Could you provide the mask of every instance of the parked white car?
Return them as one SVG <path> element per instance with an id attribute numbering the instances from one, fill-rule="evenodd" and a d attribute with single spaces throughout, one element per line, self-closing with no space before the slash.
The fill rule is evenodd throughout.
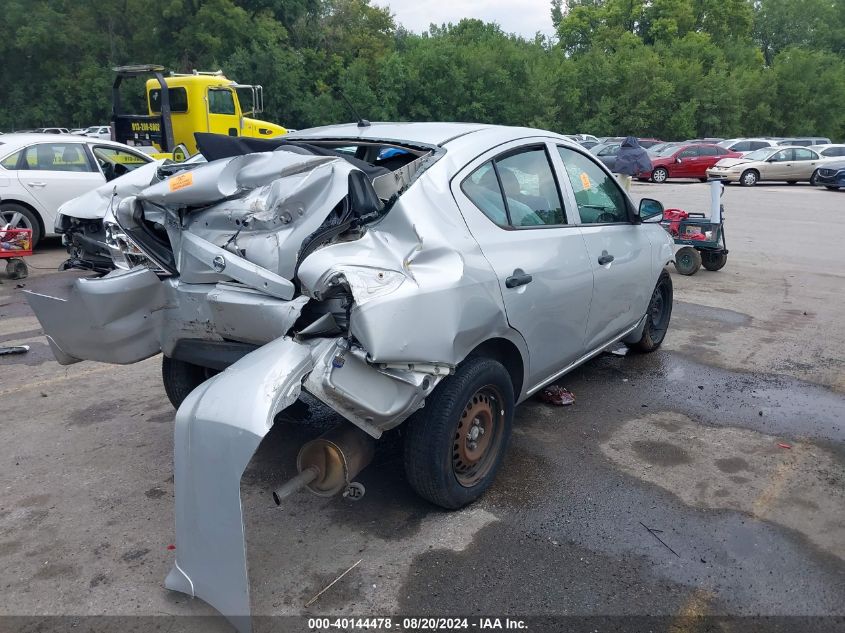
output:
<path id="1" fill-rule="evenodd" d="M 54 225 L 60 205 L 136 168 L 152 161 L 149 156 L 119 143 L 80 136 L 26 133 L 28 134 L 5 134 L 0 142 L 0 225 L 32 229 L 34 245 L 45 235 L 54 234 Z"/>
<path id="2" fill-rule="evenodd" d="M 817 145 L 812 147 L 812 149 L 819 153 L 824 158 L 830 158 L 845 157 L 845 144 L 826 144 L 824 145 Z"/>
<path id="3" fill-rule="evenodd" d="M 734 138 L 719 142 L 717 145 L 730 151 L 746 154 L 759 149 L 776 146 L 778 143 L 778 139 L 756 138 Z"/>
<path id="4" fill-rule="evenodd" d="M 94 138 L 98 138 L 102 140 L 111 140 L 111 130 L 110 126 L 106 125 L 107 126 L 92 126 L 86 129 L 82 133 L 83 135 Z"/>

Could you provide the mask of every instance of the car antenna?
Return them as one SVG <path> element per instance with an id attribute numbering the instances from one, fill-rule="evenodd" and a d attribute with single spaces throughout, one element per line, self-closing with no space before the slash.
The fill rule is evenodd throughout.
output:
<path id="1" fill-rule="evenodd" d="M 366 119 L 362 118 L 351 102 L 340 88 L 336 88 L 336 91 L 341 97 L 347 105 L 353 114 L 357 119 L 357 127 L 362 128 L 370 127 L 371 123 Z"/>

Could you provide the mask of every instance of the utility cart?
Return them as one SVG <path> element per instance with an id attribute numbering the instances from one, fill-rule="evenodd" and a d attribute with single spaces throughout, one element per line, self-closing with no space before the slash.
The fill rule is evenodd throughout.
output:
<path id="1" fill-rule="evenodd" d="M 0 259 L 6 259 L 6 272 L 10 279 L 16 280 L 26 278 L 28 274 L 28 268 L 23 258 L 32 254 L 32 229 L 0 228 Z"/>
<path id="2" fill-rule="evenodd" d="M 678 209 L 667 209 L 664 214 L 663 227 L 673 238 L 677 248 L 675 254 L 675 267 L 681 275 L 694 275 L 702 266 L 711 271 L 718 271 L 726 265 L 728 251 L 726 246 L 724 228 L 724 209 L 721 203 L 724 186 L 719 180 L 710 180 L 709 184 L 711 188 L 711 209 L 709 217 L 704 213 L 689 212 Z"/>

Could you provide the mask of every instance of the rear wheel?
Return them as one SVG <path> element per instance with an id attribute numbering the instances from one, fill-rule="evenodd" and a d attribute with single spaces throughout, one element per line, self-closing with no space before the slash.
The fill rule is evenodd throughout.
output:
<path id="1" fill-rule="evenodd" d="M 173 407 L 177 409 L 194 389 L 217 373 L 217 371 L 187 362 L 171 358 L 163 355 L 162 360 L 162 377 L 165 391 Z"/>
<path id="2" fill-rule="evenodd" d="M 40 240 L 42 236 L 38 218 L 34 212 L 27 208 L 19 204 L 12 202 L 0 202 L 0 228 L 4 228 L 9 224 L 9 228 L 26 229 L 32 230 L 32 243 L 33 249 Z"/>
<path id="3" fill-rule="evenodd" d="M 653 352 L 661 345 L 666 335 L 671 317 L 673 301 L 673 287 L 670 275 L 664 270 L 661 274 L 650 301 L 646 315 L 646 322 L 641 339 L 634 343 L 625 343 L 630 348 L 645 353 Z"/>
<path id="4" fill-rule="evenodd" d="M 652 174 L 652 178 L 653 182 L 657 183 L 661 183 L 665 182 L 668 178 L 669 174 L 667 169 L 663 167 L 658 167 L 653 170 Z"/>
<path id="5" fill-rule="evenodd" d="M 404 455 L 405 470 L 410 485 L 422 497 L 443 508 L 456 509 L 475 501 L 491 485 L 500 467 L 509 441 L 514 408 L 513 386 L 507 370 L 497 361 L 482 357 L 473 357 L 461 364 L 454 375 L 443 380 L 429 397 L 424 408 L 413 415 L 406 424 Z"/>
<path id="6" fill-rule="evenodd" d="M 739 181 L 741 185 L 746 186 L 752 186 L 756 185 L 759 180 L 759 173 L 754 170 L 750 169 L 743 172 L 740 177 Z"/>
<path id="7" fill-rule="evenodd" d="M 723 252 L 706 251 L 706 252 L 701 253 L 703 267 L 710 271 L 716 271 L 720 270 L 725 266 L 727 259 L 727 254 Z"/>
<path id="8" fill-rule="evenodd" d="M 700 269 L 702 262 L 701 254 L 694 247 L 685 246 L 677 251 L 675 258 L 675 265 L 676 269 L 680 274 L 688 276 L 694 274 Z"/>

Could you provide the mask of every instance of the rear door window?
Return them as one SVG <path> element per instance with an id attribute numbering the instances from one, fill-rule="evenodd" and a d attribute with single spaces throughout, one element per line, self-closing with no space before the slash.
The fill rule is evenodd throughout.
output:
<path id="1" fill-rule="evenodd" d="M 461 185 L 463 191 L 495 224 L 516 228 L 565 225 L 566 218 L 557 183 L 550 163 L 544 148 L 531 148 L 510 152 L 485 163 L 466 178 Z"/>
<path id="2" fill-rule="evenodd" d="M 22 154 L 23 149 L 12 154 L 1 161 L 0 160 L 0 165 L 4 168 L 8 170 L 13 170 L 17 169 L 20 158 Z"/>
<path id="3" fill-rule="evenodd" d="M 818 158 L 817 154 L 811 150 L 803 148 L 793 149 L 794 155 L 793 160 L 800 161 L 814 160 Z"/>
<path id="4" fill-rule="evenodd" d="M 86 154 L 83 144 L 79 143 L 42 143 L 26 148 L 23 161 L 25 169 L 47 171 L 84 172 L 91 172 L 95 171 Z"/>

